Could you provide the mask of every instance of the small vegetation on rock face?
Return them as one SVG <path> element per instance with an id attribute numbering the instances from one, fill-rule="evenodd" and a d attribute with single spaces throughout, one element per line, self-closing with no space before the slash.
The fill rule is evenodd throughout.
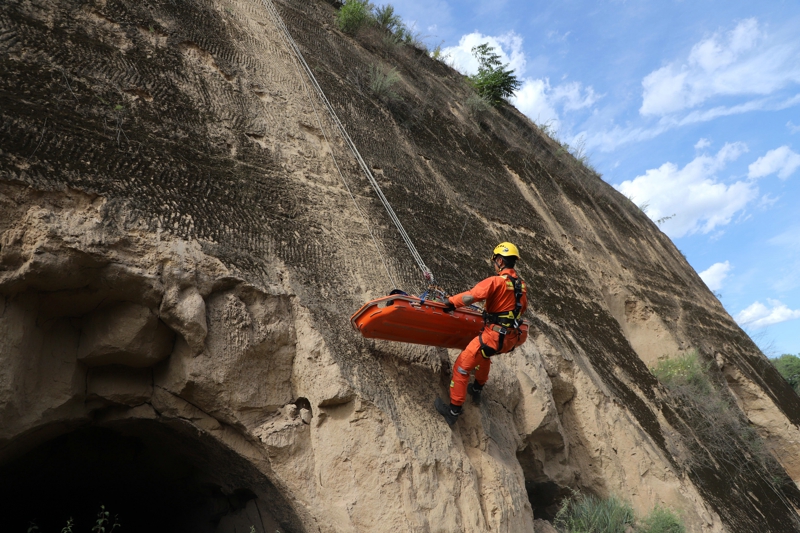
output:
<path id="1" fill-rule="evenodd" d="M 712 462 L 734 457 L 736 450 L 745 450 L 750 461 L 732 461 L 725 466 L 731 475 L 753 475 L 767 473 L 773 476 L 777 483 L 781 483 L 786 474 L 766 447 L 758 434 L 751 426 L 732 399 L 713 383 L 710 377 L 711 365 L 702 362 L 697 352 L 693 351 L 684 355 L 661 361 L 652 369 L 653 373 L 683 407 L 686 421 L 701 441 L 703 449 L 697 449 L 693 460 L 701 466 L 709 466 L 706 461 Z M 710 452 L 717 459 L 711 459 L 706 452 Z M 695 442 L 689 441 L 690 446 L 696 446 Z"/>
<path id="2" fill-rule="evenodd" d="M 374 8 L 374 18 L 377 24 L 384 29 L 392 33 L 396 31 L 401 27 L 403 27 L 403 23 L 401 17 L 394 12 L 394 7 L 390 4 Z"/>
<path id="3" fill-rule="evenodd" d="M 339 29 L 345 33 L 352 35 L 356 33 L 363 27 L 374 20 L 372 13 L 373 6 L 366 0 L 348 0 L 340 9 L 337 16 L 337 22 Z"/>
<path id="4" fill-rule="evenodd" d="M 500 57 L 487 42 L 472 48 L 472 52 L 479 63 L 478 73 L 469 77 L 470 81 L 478 94 L 486 99 L 492 106 L 499 106 L 517 90 L 521 85 L 513 70 L 508 68 L 508 64 L 502 64 Z"/>
<path id="5" fill-rule="evenodd" d="M 658 380 L 672 390 L 680 390 L 687 389 L 705 397 L 713 392 L 713 388 L 707 375 L 708 366 L 700 362 L 696 350 L 682 356 L 660 361 L 652 370 Z"/>
<path id="6" fill-rule="evenodd" d="M 656 506 L 650 514 L 643 518 L 637 526 L 636 533 L 685 533 L 686 530 L 681 520 L 671 509 L 659 506 Z"/>
<path id="7" fill-rule="evenodd" d="M 400 81 L 400 76 L 394 68 L 389 68 L 384 65 L 378 64 L 372 64 L 369 70 L 369 87 L 373 94 L 383 99 L 394 100 L 400 98 L 393 88 L 396 83 Z"/>
<path id="8" fill-rule="evenodd" d="M 796 393 L 800 394 L 800 354 L 796 355 L 788 354 L 784 354 L 779 357 L 770 360 L 779 372 L 787 381 Z"/>
<path id="9" fill-rule="evenodd" d="M 337 24 L 340 30 L 347 34 L 354 35 L 367 26 L 376 26 L 386 33 L 384 43 L 391 46 L 400 45 L 410 45 L 421 49 L 425 48 L 418 33 L 415 32 L 405 24 L 400 16 L 396 14 L 392 5 L 388 4 L 377 7 L 367 0 L 348 0 L 339 10 L 337 14 Z"/>
<path id="10" fill-rule="evenodd" d="M 473 94 L 468 97 L 465 103 L 467 108 L 471 115 L 475 116 L 480 114 L 488 110 L 490 106 L 490 104 L 486 98 L 481 96 L 477 94 Z"/>

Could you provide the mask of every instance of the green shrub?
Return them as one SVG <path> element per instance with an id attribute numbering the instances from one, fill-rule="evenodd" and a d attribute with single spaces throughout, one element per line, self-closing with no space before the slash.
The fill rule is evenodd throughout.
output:
<path id="1" fill-rule="evenodd" d="M 514 74 L 513 70 L 507 68 L 509 64 L 503 65 L 500 57 L 487 42 L 472 48 L 472 52 L 478 61 L 479 65 L 478 73 L 468 78 L 479 95 L 487 99 L 492 106 L 499 106 L 507 98 L 512 96 L 521 85 L 521 83 Z"/>
<path id="2" fill-rule="evenodd" d="M 400 77 L 395 68 L 389 68 L 383 65 L 377 64 L 372 64 L 369 70 L 369 85 L 371 92 L 380 98 L 385 99 L 394 100 L 400 98 L 393 88 L 396 83 L 400 81 Z"/>
<path id="3" fill-rule="evenodd" d="M 651 370 L 660 382 L 672 390 L 685 389 L 689 392 L 706 396 L 713 392 L 713 388 L 707 375 L 708 365 L 699 362 L 697 351 L 693 351 L 681 356 L 661 361 Z"/>
<path id="4" fill-rule="evenodd" d="M 450 56 L 443 54 L 443 48 L 442 48 L 444 41 L 442 41 L 435 46 L 429 53 L 430 57 L 435 60 L 443 62 Z"/>
<path id="5" fill-rule="evenodd" d="M 393 34 L 399 27 L 404 26 L 401 17 L 394 12 L 394 7 L 390 4 L 381 6 L 374 9 L 374 19 L 378 25 Z"/>
<path id="6" fill-rule="evenodd" d="M 477 94 L 471 94 L 466 101 L 465 104 L 471 115 L 476 116 L 488 110 L 490 106 L 490 104 L 486 98 L 481 96 Z"/>
<path id="7" fill-rule="evenodd" d="M 630 505 L 613 497 L 602 500 L 590 495 L 579 495 L 564 501 L 554 520 L 554 524 L 561 533 L 625 533 L 626 528 L 634 523 L 634 513 Z"/>
<path id="8" fill-rule="evenodd" d="M 796 393 L 800 394 L 800 357 L 790 354 L 783 354 L 782 356 L 770 360 L 779 372 L 787 381 Z"/>
<path id="9" fill-rule="evenodd" d="M 372 14 L 372 6 L 368 0 L 348 0 L 340 9 L 337 15 L 337 22 L 339 29 L 345 33 L 352 35 L 356 33 L 363 27 L 374 20 Z"/>
<path id="10" fill-rule="evenodd" d="M 686 531 L 681 519 L 670 509 L 659 506 L 656 506 L 652 511 L 637 524 L 636 533 L 684 533 Z"/>

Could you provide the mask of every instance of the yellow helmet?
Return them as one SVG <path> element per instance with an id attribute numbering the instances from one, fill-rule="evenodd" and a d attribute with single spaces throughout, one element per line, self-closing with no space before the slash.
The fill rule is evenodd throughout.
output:
<path id="1" fill-rule="evenodd" d="M 492 258 L 497 256 L 510 257 L 515 257 L 520 260 L 520 256 L 518 248 L 513 244 L 509 242 L 503 242 L 496 246 L 493 251 Z"/>

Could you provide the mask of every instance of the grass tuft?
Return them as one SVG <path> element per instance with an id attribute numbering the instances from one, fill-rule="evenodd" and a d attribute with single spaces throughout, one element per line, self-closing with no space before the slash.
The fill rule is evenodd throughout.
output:
<path id="1" fill-rule="evenodd" d="M 697 351 L 693 351 L 681 356 L 660 361 L 652 370 L 657 379 L 671 390 L 683 392 L 684 388 L 688 394 L 697 394 L 703 396 L 709 396 L 714 390 L 707 374 L 710 365 L 701 362 L 698 357 Z"/>
<path id="2" fill-rule="evenodd" d="M 589 495 L 579 495 L 564 501 L 554 520 L 554 524 L 561 533 L 625 533 L 626 529 L 634 523 L 635 517 L 633 510 L 630 505 L 614 497 L 602 499 Z"/>
<path id="3" fill-rule="evenodd" d="M 491 105 L 489 101 L 484 97 L 476 93 L 472 93 L 467 99 L 465 103 L 467 108 L 472 116 L 477 116 L 489 110 Z"/>
<path id="4" fill-rule="evenodd" d="M 685 533 L 686 530 L 681 520 L 671 509 L 659 506 L 656 506 L 648 515 L 641 520 L 636 529 L 636 533 Z"/>
<path id="5" fill-rule="evenodd" d="M 394 100 L 399 99 L 399 96 L 393 87 L 401 80 L 400 76 L 395 68 L 389 68 L 381 64 L 372 64 L 369 70 L 369 87 L 372 93 L 382 99 L 389 100 Z"/>

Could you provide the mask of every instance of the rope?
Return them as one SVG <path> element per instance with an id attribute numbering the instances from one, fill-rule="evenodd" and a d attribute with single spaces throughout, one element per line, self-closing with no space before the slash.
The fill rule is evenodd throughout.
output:
<path id="1" fill-rule="evenodd" d="M 261 0 L 272 16 L 273 20 L 281 31 L 287 44 L 306 74 L 312 86 L 323 103 L 346 144 L 353 154 L 371 186 L 377 195 L 397 229 L 426 280 L 431 283 L 435 283 L 433 273 L 426 265 L 384 194 L 377 181 L 338 117 L 331 103 L 327 98 L 309 66 L 303 57 L 301 51 L 283 22 L 272 0 Z M 349 188 L 337 163 L 336 166 L 348 191 L 355 202 L 355 198 Z M 356 202 L 357 207 L 369 229 L 369 223 Z M 378 249 L 390 278 L 392 278 L 383 256 Z M 373 240 L 378 248 L 376 239 L 370 230 Z M 301 76 L 304 86 L 308 93 L 308 88 Z M 324 130 L 320 121 L 320 127 L 325 136 Z M 313 108 L 316 114 L 316 107 Z"/>
<path id="2" fill-rule="evenodd" d="M 388 278 L 393 288 L 398 286 L 389 268 L 385 257 L 372 230 L 372 228 L 366 215 L 359 205 L 349 185 L 344 177 L 333 150 L 333 147 L 328 137 L 310 91 L 307 85 L 297 62 L 295 61 L 294 65 L 298 70 L 299 78 L 308 96 L 318 124 L 328 146 L 331 147 L 331 157 L 343 184 L 345 188 L 352 200 L 356 209 L 360 215 L 369 233 L 377 252 L 380 257 Z M 272 5 L 263 0 L 265 5 L 272 16 L 273 20 L 282 32 L 285 41 L 289 31 L 283 26 L 282 21 Z M 291 43 L 287 41 L 287 45 L 292 49 Z"/>

